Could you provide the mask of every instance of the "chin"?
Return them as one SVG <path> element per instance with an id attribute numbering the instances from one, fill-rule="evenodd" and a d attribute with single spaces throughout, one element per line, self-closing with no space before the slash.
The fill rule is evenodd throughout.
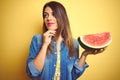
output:
<path id="1" fill-rule="evenodd" d="M 49 28 L 47 29 L 50 30 L 54 30 L 55 31 L 57 29 Z"/>

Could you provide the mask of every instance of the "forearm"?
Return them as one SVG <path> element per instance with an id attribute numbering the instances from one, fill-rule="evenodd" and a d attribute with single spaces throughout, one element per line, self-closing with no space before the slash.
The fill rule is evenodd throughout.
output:
<path id="1" fill-rule="evenodd" d="M 41 49 L 40 50 L 38 54 L 33 61 L 34 63 L 34 64 L 39 71 L 41 71 L 43 68 L 46 56 L 47 48 L 48 46 L 43 44 Z"/>
<path id="2" fill-rule="evenodd" d="M 79 66 L 84 67 L 87 55 L 85 52 L 83 52 L 79 60 Z"/>

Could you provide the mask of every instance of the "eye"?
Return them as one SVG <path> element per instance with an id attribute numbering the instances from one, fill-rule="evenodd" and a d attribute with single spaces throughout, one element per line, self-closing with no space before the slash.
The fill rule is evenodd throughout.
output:
<path id="1" fill-rule="evenodd" d="M 53 12 L 52 11 L 52 16 L 56 17 L 55 16 L 55 13 Z"/>
<path id="2" fill-rule="evenodd" d="M 43 18 L 47 18 L 48 17 L 48 13 L 44 12 L 43 17 Z"/>

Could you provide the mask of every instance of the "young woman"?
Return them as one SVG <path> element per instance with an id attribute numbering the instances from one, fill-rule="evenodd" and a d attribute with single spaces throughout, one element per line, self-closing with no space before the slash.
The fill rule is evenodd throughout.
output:
<path id="1" fill-rule="evenodd" d="M 33 79 L 42 80 L 75 80 L 82 75 L 85 70 L 88 66 L 88 65 L 85 61 L 88 54 L 94 53 L 96 54 L 102 52 L 102 50 L 85 50 L 79 58 L 79 45 L 77 40 L 73 39 L 72 34 L 70 28 L 69 21 L 67 16 L 66 11 L 64 7 L 61 3 L 53 1 L 46 3 L 43 8 L 43 34 L 38 34 L 34 36 L 33 35 L 32 41 L 30 47 L 30 53 L 27 62 L 27 72 L 29 76 Z"/>

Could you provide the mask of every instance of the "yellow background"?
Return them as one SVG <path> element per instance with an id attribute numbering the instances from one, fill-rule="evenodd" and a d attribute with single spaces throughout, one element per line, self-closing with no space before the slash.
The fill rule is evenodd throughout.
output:
<path id="1" fill-rule="evenodd" d="M 76 38 L 81 35 L 93 33 L 108 32 L 110 32 L 112 36 L 112 42 L 108 48 L 107 47 L 106 51 L 101 54 L 95 55 L 91 55 L 87 57 L 87 61 L 89 65 L 89 67 L 85 72 L 78 80 L 120 80 L 120 49 L 120 19 L 120 0 L 55 0 L 61 2 L 65 7 L 67 11 L 69 18 L 72 31 L 74 38 Z M 0 0 L 0 80 L 28 80 L 29 78 L 27 77 L 26 70 L 26 62 L 29 52 L 29 47 L 31 40 L 32 36 L 35 34 L 41 33 L 42 21 L 42 8 L 45 3 L 50 0 Z M 83 50 L 82 48 L 79 49 Z"/>

